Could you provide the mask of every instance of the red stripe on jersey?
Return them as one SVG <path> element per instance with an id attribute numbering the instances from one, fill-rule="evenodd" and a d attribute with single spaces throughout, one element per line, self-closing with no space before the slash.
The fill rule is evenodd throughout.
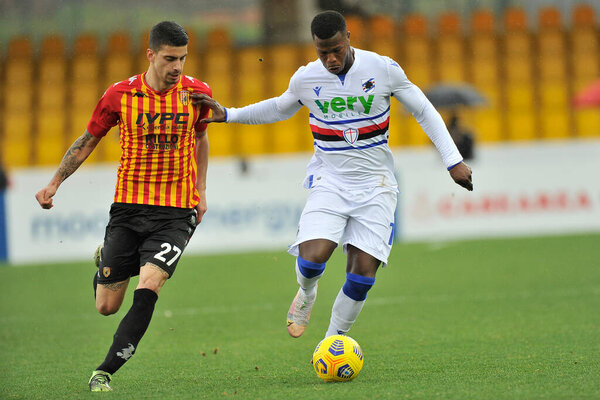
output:
<path id="1" fill-rule="evenodd" d="M 343 137 L 343 130 L 323 128 L 314 124 L 310 124 L 311 131 L 323 135 Z M 383 129 L 387 129 L 389 125 L 389 116 L 383 123 L 379 124 L 374 124 L 366 127 L 358 128 L 359 135 L 369 133 L 374 131 Z"/>

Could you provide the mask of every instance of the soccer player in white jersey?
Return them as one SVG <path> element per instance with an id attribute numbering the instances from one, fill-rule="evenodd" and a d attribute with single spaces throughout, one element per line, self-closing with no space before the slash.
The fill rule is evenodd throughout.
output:
<path id="1" fill-rule="evenodd" d="M 299 68 L 291 78 L 288 90 L 280 96 L 240 108 L 224 108 L 215 100 L 205 95 L 192 95 L 196 103 L 210 107 L 213 115 L 204 122 L 233 122 L 249 124 L 271 123 L 289 118 L 305 105 L 310 111 L 309 122 L 314 139 L 314 154 L 308 166 L 304 185 L 310 192 L 299 222 L 297 239 L 288 251 L 296 257 L 296 272 L 299 288 L 288 311 L 287 328 L 290 336 L 299 337 L 305 332 L 317 293 L 317 284 L 334 249 L 341 243 L 347 256 L 346 279 L 334 302 L 326 336 L 348 332 L 362 309 L 369 289 L 373 286 L 379 265 L 386 264 L 392 244 L 398 188 L 394 173 L 393 156 L 388 145 L 388 129 L 391 97 L 396 98 L 410 111 L 435 145 L 453 180 L 468 190 L 472 190 L 471 169 L 464 163 L 440 116 L 418 87 L 410 82 L 399 64 L 387 57 L 351 47 L 344 17 L 335 11 L 325 11 L 315 16 L 311 25 L 312 36 L 319 59 Z"/>

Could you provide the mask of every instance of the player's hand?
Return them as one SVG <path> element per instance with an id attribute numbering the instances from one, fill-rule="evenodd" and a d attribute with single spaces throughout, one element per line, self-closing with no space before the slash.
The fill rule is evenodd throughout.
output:
<path id="1" fill-rule="evenodd" d="M 196 212 L 196 225 L 200 224 L 203 218 L 203 217 L 207 210 L 206 198 L 205 197 L 201 195 L 199 203 L 195 206 Z"/>
<path id="2" fill-rule="evenodd" d="M 38 202 L 43 209 L 49 209 L 53 207 L 53 201 L 52 197 L 56 194 L 56 188 L 49 185 L 45 187 L 36 193 L 35 197 Z"/>
<path id="3" fill-rule="evenodd" d="M 450 175 L 457 184 L 465 188 L 470 191 L 474 190 L 473 189 L 472 176 L 472 170 L 468 165 L 463 162 L 461 162 L 449 170 Z"/>
<path id="4" fill-rule="evenodd" d="M 218 122 L 225 122 L 226 118 L 226 112 L 224 107 L 219 104 L 216 100 L 205 94 L 199 93 L 193 93 L 189 96 L 192 98 L 192 104 L 195 106 L 207 107 L 211 109 L 212 113 L 211 117 L 203 119 L 199 122 L 205 123 Z"/>

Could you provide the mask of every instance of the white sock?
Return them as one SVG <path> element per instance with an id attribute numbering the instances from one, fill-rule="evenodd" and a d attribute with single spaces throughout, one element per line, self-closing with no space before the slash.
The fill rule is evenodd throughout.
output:
<path id="1" fill-rule="evenodd" d="M 322 272 L 320 275 L 310 278 L 306 277 L 300 272 L 297 261 L 295 268 L 297 276 L 297 281 L 299 285 L 304 291 L 307 296 L 311 296 L 315 292 L 317 283 L 319 279 L 322 275 Z"/>
<path id="2" fill-rule="evenodd" d="M 330 324 L 325 337 L 338 334 L 344 334 L 349 331 L 356 320 L 362 309 L 365 301 L 357 301 L 352 299 L 345 294 L 342 288 L 337 296 L 332 309 Z"/>

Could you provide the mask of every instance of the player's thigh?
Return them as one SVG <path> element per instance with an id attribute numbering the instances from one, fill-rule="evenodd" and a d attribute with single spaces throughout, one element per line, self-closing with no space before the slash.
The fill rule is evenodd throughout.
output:
<path id="1" fill-rule="evenodd" d="M 347 203 L 342 196 L 334 191 L 323 189 L 318 187 L 311 190 L 300 218 L 298 228 L 298 239 L 308 240 L 315 239 L 327 239 L 337 244 L 342 235 L 348 219 L 348 210 Z"/>
<path id="2" fill-rule="evenodd" d="M 145 265 L 149 263 L 160 268 L 167 273 L 169 278 L 173 275 L 177 265 L 195 229 L 195 218 L 192 210 L 171 210 L 173 213 L 172 218 L 164 219 L 150 235 L 141 243 L 139 248 L 140 258 L 140 265 Z"/>
<path id="3" fill-rule="evenodd" d="M 299 250 L 299 254 L 301 258 L 308 261 L 318 263 L 322 263 L 328 261 L 336 247 L 337 247 L 337 243 L 327 239 L 311 239 L 298 244 Z"/>
<path id="4" fill-rule="evenodd" d="M 343 198 L 336 193 L 316 188 L 311 191 L 301 215 L 298 226 L 298 230 L 296 240 L 290 247 L 289 252 L 297 257 L 300 253 L 300 244 L 302 244 L 303 254 L 306 252 L 306 244 L 310 242 L 318 244 L 327 244 L 324 246 L 316 246 L 323 250 L 320 255 L 333 251 L 330 247 L 332 242 L 334 249 L 343 234 L 348 218 L 346 211 L 347 206 Z M 312 251 L 316 249 L 313 247 L 309 246 Z"/>
<path id="5" fill-rule="evenodd" d="M 350 244 L 346 245 L 347 251 L 347 259 L 346 272 L 358 275 L 370 277 L 375 277 L 378 268 L 381 262 L 378 258 Z"/>
<path id="6" fill-rule="evenodd" d="M 394 214 L 398 195 L 394 192 L 381 192 L 371 199 L 355 208 L 354 212 L 349 220 L 342 238 L 342 242 L 344 245 L 344 250 L 348 253 L 347 245 L 351 245 L 374 257 L 385 264 L 386 263 L 393 244 L 394 224 Z"/>
<path id="7" fill-rule="evenodd" d="M 131 228 L 120 225 L 118 221 L 111 220 L 107 227 L 100 259 L 98 278 L 99 285 L 112 284 L 122 282 L 139 273 L 139 269 L 140 263 L 139 258 L 138 247 L 141 241 L 139 234 Z"/>

